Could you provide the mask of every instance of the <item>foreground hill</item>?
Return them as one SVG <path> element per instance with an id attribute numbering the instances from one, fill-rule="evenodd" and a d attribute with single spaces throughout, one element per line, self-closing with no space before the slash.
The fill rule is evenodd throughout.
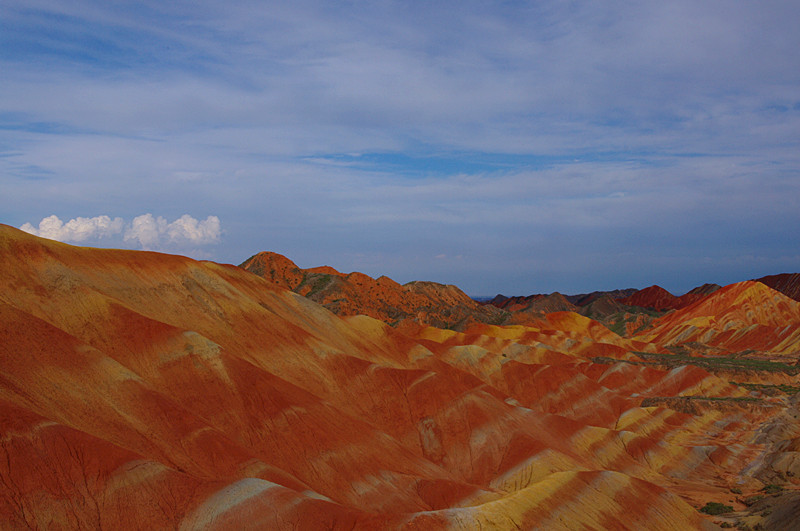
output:
<path id="1" fill-rule="evenodd" d="M 593 320 L 573 312 L 539 314 L 525 325 L 503 326 L 474 322 L 457 331 L 411 322 L 398 329 L 365 315 L 340 317 L 313 301 L 240 268 L 156 253 L 80 248 L 42 239 L 0 225 L 0 528 L 209 529 L 267 528 L 282 529 L 489 529 L 712 529 L 714 521 L 782 522 L 794 497 L 762 499 L 756 513 L 744 502 L 772 482 L 792 493 L 800 471 L 797 405 L 785 395 L 790 386 L 753 385 L 668 353 L 658 340 L 623 338 Z M 697 511 L 709 501 L 731 504 L 739 513 L 711 518 Z M 438 286 L 421 285 L 417 293 L 449 301 Z M 788 306 L 764 326 L 795 315 Z M 278 279 L 294 274 L 287 264 L 274 274 Z"/>

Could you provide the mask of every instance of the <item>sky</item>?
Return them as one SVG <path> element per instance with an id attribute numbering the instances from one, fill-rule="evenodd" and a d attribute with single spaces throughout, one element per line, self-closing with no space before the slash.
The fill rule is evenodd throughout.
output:
<path id="1" fill-rule="evenodd" d="M 279 251 L 304 268 L 322 265 L 405 281 L 426 280 L 455 284 L 472 296 L 574 293 L 657 284 L 678 295 L 708 281 L 723 284 L 784 272 L 800 272 L 800 4 L 794 0 L 724 1 L 350 1 L 332 2 L 3 0 L 0 4 L 0 222 L 77 245 L 155 250 L 238 264 L 259 251 Z"/>

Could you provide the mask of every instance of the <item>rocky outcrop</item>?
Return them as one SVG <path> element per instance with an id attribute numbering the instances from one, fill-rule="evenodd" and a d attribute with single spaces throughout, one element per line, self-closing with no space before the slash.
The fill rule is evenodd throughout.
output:
<path id="1" fill-rule="evenodd" d="M 489 322 L 498 323 L 506 320 L 507 314 L 496 308 L 479 304 L 455 286 L 429 282 L 412 282 L 402 285 L 385 276 L 375 279 L 359 272 L 344 274 L 327 265 L 303 270 L 286 258 L 276 253 L 261 252 L 242 263 L 241 267 L 287 289 L 292 290 L 320 304 L 340 316 L 367 315 L 395 326 L 405 321 L 413 321 L 424 325 L 428 324 L 444 328 L 462 328 L 473 322 Z"/>

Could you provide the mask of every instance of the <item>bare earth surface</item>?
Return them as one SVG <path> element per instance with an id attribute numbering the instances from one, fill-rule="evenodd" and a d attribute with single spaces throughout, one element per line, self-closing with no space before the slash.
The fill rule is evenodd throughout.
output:
<path id="1" fill-rule="evenodd" d="M 800 303 L 760 283 L 748 281 L 701 293 L 693 302 L 615 331 L 576 311 L 549 311 L 560 299 L 511 311 L 475 303 L 454 286 L 422 282 L 401 286 L 391 280 L 324 268 L 304 271 L 277 254 L 246 269 L 157 253 L 80 248 L 34 237 L 0 225 L 0 529 L 714 529 L 720 524 L 790 530 L 800 519 L 800 381 Z M 714 517 L 699 511 L 711 501 L 731 508 Z"/>

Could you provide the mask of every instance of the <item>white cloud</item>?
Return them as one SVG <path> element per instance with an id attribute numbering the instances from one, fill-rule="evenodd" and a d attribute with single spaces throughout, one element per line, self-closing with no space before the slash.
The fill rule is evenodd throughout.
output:
<path id="1" fill-rule="evenodd" d="M 127 223 L 120 217 L 113 218 L 103 215 L 91 218 L 76 217 L 65 223 L 54 214 L 41 220 L 37 228 L 30 223 L 23 224 L 19 229 L 41 237 L 66 242 L 84 242 L 123 236 L 123 242 L 137 242 L 142 249 L 160 249 L 207 245 L 219 242 L 222 230 L 218 216 L 208 216 L 205 220 L 200 221 L 187 214 L 170 223 L 165 218 L 147 213 L 134 218 L 131 223 Z"/>
<path id="2" fill-rule="evenodd" d="M 134 218 L 131 225 L 126 231 L 124 237 L 125 241 L 137 241 L 141 244 L 142 248 L 148 249 L 156 247 L 161 239 L 161 235 L 165 233 L 168 225 L 166 220 L 162 217 L 154 218 L 152 214 L 148 213 Z"/>
<path id="3" fill-rule="evenodd" d="M 42 237 L 62 241 L 80 242 L 111 237 L 122 232 L 124 223 L 123 219 L 118 217 L 113 219 L 105 215 L 90 218 L 78 217 L 64 223 L 54 214 L 41 220 L 37 229 L 31 223 L 26 223 L 19 228 L 24 231 Z"/>
<path id="4" fill-rule="evenodd" d="M 130 227 L 125 233 L 124 241 L 138 241 L 144 249 L 158 248 L 168 244 L 187 245 L 205 245 L 218 242 L 221 234 L 220 219 L 216 216 L 208 216 L 203 222 L 185 214 L 170 224 L 164 217 L 155 217 L 149 213 L 134 218 Z"/>

